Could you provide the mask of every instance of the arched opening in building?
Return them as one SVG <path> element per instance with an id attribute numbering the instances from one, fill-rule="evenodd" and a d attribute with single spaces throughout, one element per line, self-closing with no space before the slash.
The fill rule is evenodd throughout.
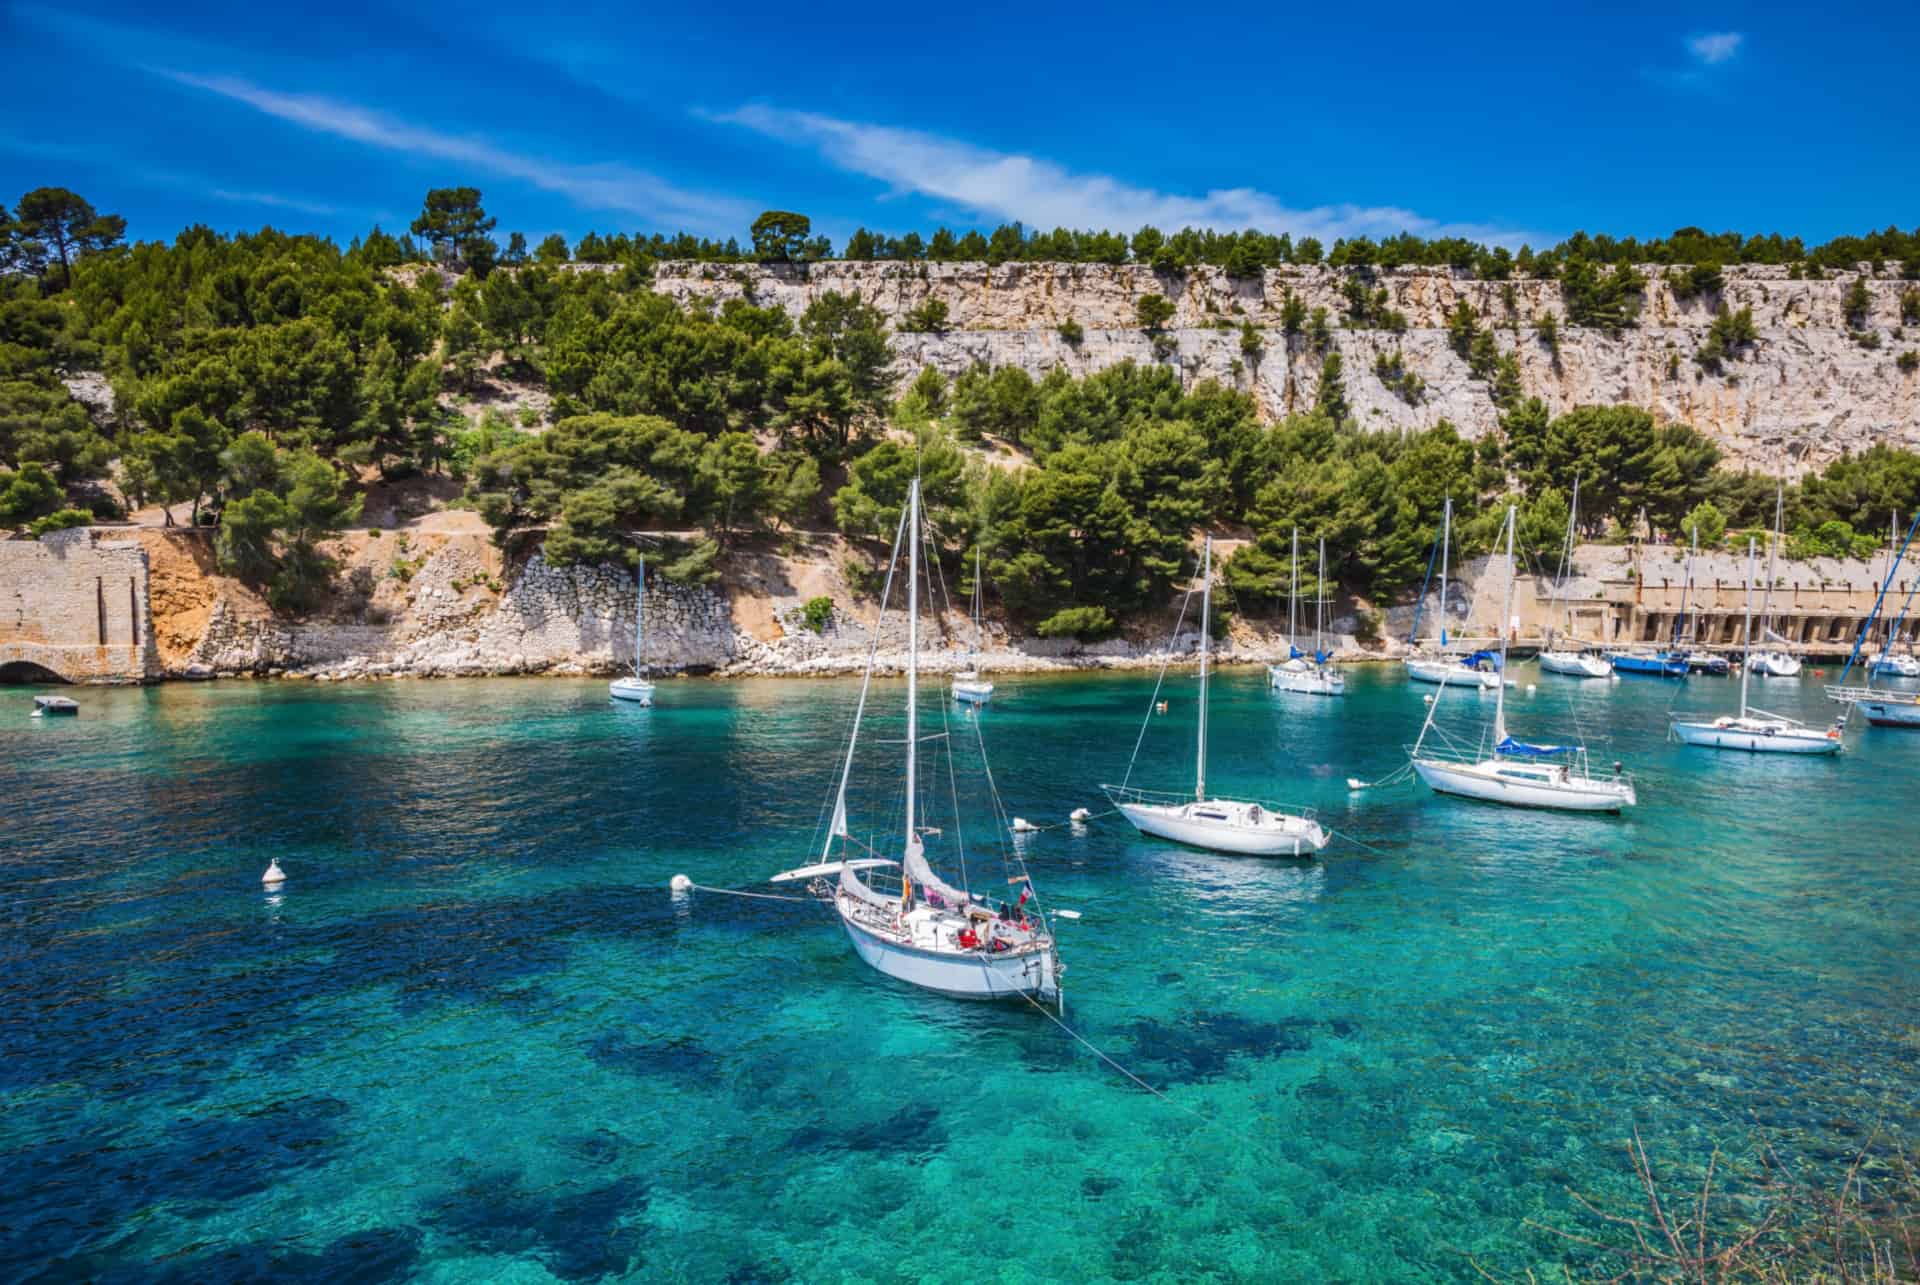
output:
<path id="1" fill-rule="evenodd" d="M 0 664 L 0 685 L 34 685 L 65 684 L 69 681 L 57 673 L 35 663 L 23 661 Z"/>

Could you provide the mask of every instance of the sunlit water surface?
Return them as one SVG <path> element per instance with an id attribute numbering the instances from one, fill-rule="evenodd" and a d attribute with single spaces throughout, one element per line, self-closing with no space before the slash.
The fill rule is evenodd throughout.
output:
<path id="1" fill-rule="evenodd" d="M 1316 805 L 1342 836 L 1317 863 L 1271 863 L 1170 848 L 1108 820 L 1034 835 L 1024 846 L 1044 898 L 1085 916 L 1061 925 L 1069 1023 L 1171 1099 L 1133 1087 L 1029 1007 L 974 1007 L 902 988 L 865 969 L 817 907 L 667 892 L 671 874 L 737 887 L 808 860 L 855 682 L 665 683 L 651 711 L 609 704 L 602 682 L 498 681 L 335 686 L 232 684 L 82 692 L 79 720 L 28 720 L 26 691 L 0 688 L 0 1277 L 825 1280 L 1459 1277 L 1559 1263 L 1570 1247 L 1538 1226 L 1581 1226 L 1569 1188 L 1627 1204 L 1636 1194 L 1619 1145 L 1634 1127 L 1677 1175 L 1764 1141 L 1813 1178 L 1903 1146 L 1920 1126 L 1915 792 L 1920 736 L 1868 729 L 1838 761 L 1748 757 L 1668 744 L 1668 707 L 1727 708 L 1730 681 L 1575 683 L 1527 668 L 1511 707 L 1515 733 L 1544 741 L 1583 727 L 1600 765 L 1619 757 L 1639 775 L 1642 807 L 1626 820 L 1518 813 L 1401 788 L 1349 794 L 1345 778 L 1386 776 L 1418 729 L 1424 693 L 1385 668 L 1356 672 L 1344 701 L 1270 695 L 1250 671 L 1217 682 L 1209 785 Z M 1152 676 L 1007 679 L 980 724 L 1010 810 L 1051 825 L 1125 771 Z M 1193 683 L 1173 676 L 1133 773 L 1136 784 L 1190 787 Z M 1768 686 L 1769 707 L 1826 717 L 1813 680 Z M 1460 693 L 1443 698 L 1470 730 L 1491 701 Z M 290 877 L 278 897 L 259 887 L 270 856 Z"/>

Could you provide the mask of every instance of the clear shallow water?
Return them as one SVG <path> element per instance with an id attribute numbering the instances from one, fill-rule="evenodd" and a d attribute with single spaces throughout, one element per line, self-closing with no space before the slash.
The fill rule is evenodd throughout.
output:
<path id="1" fill-rule="evenodd" d="M 1515 734 L 1549 740 L 1579 719 L 1600 762 L 1623 757 L 1640 775 L 1642 807 L 1628 820 L 1557 817 L 1447 801 L 1409 787 L 1349 796 L 1344 778 L 1385 776 L 1419 728 L 1422 694 L 1385 669 L 1355 672 L 1345 701 L 1269 695 L 1250 671 L 1217 684 L 1210 784 L 1318 805 L 1328 823 L 1379 850 L 1337 842 L 1316 865 L 1216 857 L 1143 840 L 1113 820 L 1036 835 L 1026 849 L 1044 896 L 1086 916 L 1062 927 L 1069 1021 L 1186 1111 L 1130 1087 L 1030 1009 L 969 1006 L 899 988 L 859 965 L 836 926 L 810 907 L 667 894 L 671 874 L 738 887 L 805 860 L 856 683 L 669 683 L 652 711 L 610 705 L 602 682 L 510 681 L 332 686 L 233 684 L 82 693 L 81 719 L 29 721 L 27 692 L 0 688 L 0 1277 L 493 1279 L 1448 1278 L 1559 1261 L 1566 1246 L 1526 1222 L 1577 1226 L 1567 1188 L 1632 1200 L 1620 1143 L 1635 1125 L 1675 1175 L 1763 1137 L 1812 1176 L 1920 1132 L 1914 792 L 1920 737 L 1869 728 L 1839 761 L 1773 760 L 1666 744 L 1666 708 L 1730 708 L 1730 681 L 1578 683 L 1545 675 L 1510 707 Z M 983 726 L 1011 810 L 1055 822 L 1125 768 L 1151 677 L 1002 678 Z M 1172 677 L 1134 781 L 1175 790 L 1190 782 L 1191 680 Z M 1760 703 L 1824 718 L 1818 684 L 1774 682 Z M 257 883 L 273 854 L 290 876 L 277 899 Z M 1470 719 L 1492 702 L 1463 692 L 1443 699 Z"/>

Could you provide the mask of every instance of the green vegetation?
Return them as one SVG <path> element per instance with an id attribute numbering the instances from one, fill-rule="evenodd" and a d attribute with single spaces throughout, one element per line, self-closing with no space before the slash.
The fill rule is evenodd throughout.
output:
<path id="1" fill-rule="evenodd" d="M 1175 314 L 1175 305 L 1163 295 L 1155 293 L 1142 296 L 1136 301 L 1136 318 L 1141 328 L 1150 332 L 1161 330 Z"/>
<path id="2" fill-rule="evenodd" d="M 1707 336 L 1695 354 L 1695 360 L 1703 369 L 1716 373 L 1721 372 L 1725 359 L 1742 357 L 1758 341 L 1758 333 L 1750 307 L 1743 307 L 1737 312 L 1730 312 L 1723 303 L 1718 309 Z"/>
<path id="3" fill-rule="evenodd" d="M 909 332 L 938 333 L 947 330 L 949 308 L 945 302 L 937 299 L 930 299 L 907 313 L 901 324 L 902 329 Z"/>
<path id="4" fill-rule="evenodd" d="M 1069 317 L 1057 326 L 1057 332 L 1063 341 L 1076 347 L 1084 341 L 1085 334 L 1081 324 Z"/>
<path id="5" fill-rule="evenodd" d="M 817 634 L 823 633 L 834 612 L 834 603 L 832 598 L 827 596 L 816 596 L 806 602 L 803 608 L 803 617 L 806 628 Z"/>
<path id="6" fill-rule="evenodd" d="M 1554 418 L 1520 387 L 1518 361 L 1466 304 L 1448 320 L 1453 345 L 1502 411 L 1501 431 L 1470 443 L 1445 423 L 1421 432 L 1370 432 L 1355 424 L 1331 317 L 1279 285 L 1280 331 L 1321 362 L 1310 411 L 1263 425 L 1248 394 L 1131 362 L 1083 378 L 975 366 L 951 380 L 927 368 L 896 399 L 884 318 L 858 294 L 823 291 L 800 317 L 746 298 L 684 307 L 650 289 L 657 258 L 768 263 L 798 275 L 833 252 L 802 214 L 772 210 L 754 222 L 749 248 L 682 237 L 507 238 L 503 249 L 477 189 L 433 190 L 405 237 L 375 229 L 348 247 L 270 230 L 230 237 L 191 227 L 170 244 L 123 245 L 120 221 L 55 188 L 27 194 L 0 222 L 0 524 L 19 528 L 113 510 L 109 481 L 134 504 L 180 506 L 216 530 L 218 561 L 289 610 L 314 604 L 329 591 L 326 539 L 357 518 L 365 485 L 429 474 L 455 478 L 503 546 L 542 545 L 553 562 L 631 563 L 639 531 L 667 542 L 662 574 L 686 584 L 714 580 L 726 549 L 755 533 L 827 522 L 869 546 L 890 540 L 913 472 L 921 474 L 941 556 L 958 565 L 977 547 L 1010 614 L 1055 636 L 1103 637 L 1130 613 L 1158 605 L 1189 572 L 1194 532 L 1230 524 L 1253 532 L 1225 574 L 1244 601 L 1269 602 L 1284 591 L 1278 542 L 1292 525 L 1328 536 L 1332 575 L 1362 592 L 1390 594 L 1418 581 L 1447 495 L 1456 500 L 1466 550 L 1486 547 L 1506 499 L 1522 501 L 1529 547 L 1549 539 L 1577 475 L 1590 536 L 1647 520 L 1669 532 L 1708 502 L 1731 523 L 1763 526 L 1771 515 L 1771 482 L 1721 469 L 1717 450 L 1693 431 L 1624 407 L 1581 407 Z M 1213 262 L 1248 280 L 1285 262 L 1341 269 L 1344 323 L 1391 331 L 1401 326 L 1377 275 L 1405 264 L 1438 264 L 1495 278 L 1559 275 L 1567 288 L 1569 324 L 1616 329 L 1633 324 L 1645 284 L 1630 264 L 1777 262 L 1851 272 L 1846 253 L 1920 265 L 1916 238 L 1895 230 L 1806 252 L 1797 242 L 1684 234 L 1646 245 L 1579 236 L 1544 254 L 1407 238 L 1320 244 L 1252 233 L 1030 233 L 1016 228 L 895 239 L 856 233 L 849 257 L 1007 262 L 1045 256 L 1146 264 L 1170 273 Z M 1873 450 L 1837 461 L 1790 491 L 1789 529 L 1832 546 L 1920 505 L 1920 456 Z M 491 413 L 475 425 L 442 398 L 513 381 L 545 388 L 552 406 L 526 423 Z M 90 413 L 61 382 L 82 371 L 102 371 L 115 392 L 113 410 Z M 1713 331 L 1728 358 L 1753 339 L 1750 314 L 1720 312 Z M 1372 373 L 1411 403 L 1424 387 L 1394 351 Z M 1172 300 L 1153 292 L 1138 299 L 1138 324 L 1157 333 L 1174 318 Z M 1007 472 L 966 447 L 988 439 L 1019 449 L 1031 466 Z M 1217 318 L 1257 361 L 1267 337 L 1247 323 Z M 938 329 L 946 313 L 931 301 L 906 323 Z M 1554 348 L 1561 324 L 1543 315 L 1535 333 Z M 1714 273 L 1687 271 L 1688 288 L 1710 292 Z M 1070 319 L 1058 331 L 1071 344 L 1085 336 Z"/>

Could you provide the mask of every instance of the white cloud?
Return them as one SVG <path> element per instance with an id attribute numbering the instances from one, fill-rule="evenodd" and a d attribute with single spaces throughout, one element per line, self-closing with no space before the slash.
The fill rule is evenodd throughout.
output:
<path id="1" fill-rule="evenodd" d="M 259 205 L 290 210 L 320 216 L 326 216 L 338 213 L 336 207 L 266 192 L 252 191 L 239 191 L 213 187 L 207 194 L 217 199 L 237 203 Z"/>
<path id="2" fill-rule="evenodd" d="M 326 97 L 278 92 L 232 77 L 205 77 L 169 70 L 163 73 L 176 81 L 211 92 L 311 130 L 394 151 L 454 162 L 564 195 L 584 208 L 632 213 L 660 226 L 701 231 L 737 229 L 754 213 L 746 202 L 681 189 L 641 170 L 613 162 L 589 165 L 559 163 L 509 150 L 476 137 L 457 136 L 407 124 L 370 109 Z"/>
<path id="3" fill-rule="evenodd" d="M 1441 222 L 1402 208 L 1340 205 L 1294 208 L 1267 192 L 1244 187 L 1211 190 L 1201 195 L 1182 195 L 1131 185 L 1107 175 L 1074 173 L 1053 162 L 1026 155 L 997 152 L 937 135 L 754 104 L 707 118 L 744 127 L 770 137 L 815 148 L 833 165 L 888 183 L 898 194 L 913 193 L 950 202 L 973 214 L 1023 221 L 1028 227 L 1129 230 L 1150 224 L 1169 231 L 1188 226 L 1233 230 L 1250 228 L 1330 239 L 1364 235 L 1378 238 L 1405 231 L 1426 237 L 1455 236 L 1508 245 L 1549 239 L 1489 225 Z"/>
<path id="4" fill-rule="evenodd" d="M 1738 52 L 1745 36 L 1738 32 L 1719 32 L 1703 34 L 1692 38 L 1687 42 L 1689 51 L 1698 61 L 1709 66 L 1723 63 L 1733 58 Z"/>

